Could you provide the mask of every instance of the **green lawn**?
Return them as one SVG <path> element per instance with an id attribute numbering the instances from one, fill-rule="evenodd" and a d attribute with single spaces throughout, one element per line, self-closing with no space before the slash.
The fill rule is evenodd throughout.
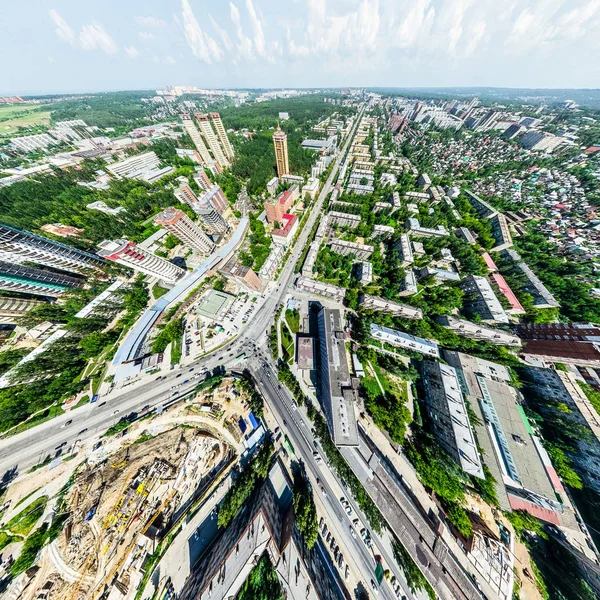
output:
<path id="1" fill-rule="evenodd" d="M 281 322 L 281 341 L 283 352 L 283 359 L 288 363 L 293 362 L 294 354 L 294 343 L 292 338 L 284 322 Z"/>
<path id="2" fill-rule="evenodd" d="M 42 496 L 30 504 L 9 521 L 5 527 L 6 530 L 16 535 L 20 535 L 25 536 L 29 534 L 37 522 L 42 516 L 48 500 L 48 496 Z"/>
<path id="3" fill-rule="evenodd" d="M 0 135 L 12 135 L 18 131 L 18 127 L 28 127 L 38 125 L 49 125 L 50 121 L 50 110 L 38 110 L 41 109 L 49 108 L 53 105 L 25 105 L 19 104 L 17 105 L 8 105 L 0 106 Z"/>
<path id="4" fill-rule="evenodd" d="M 298 333 L 300 328 L 300 315 L 298 311 L 294 309 L 294 310 L 287 309 L 285 314 L 285 318 L 290 328 L 293 333 Z"/>
<path id="5" fill-rule="evenodd" d="M 0 551 L 4 549 L 7 546 L 14 541 L 16 541 L 20 539 L 17 537 L 12 536 L 4 532 L 0 532 Z"/>

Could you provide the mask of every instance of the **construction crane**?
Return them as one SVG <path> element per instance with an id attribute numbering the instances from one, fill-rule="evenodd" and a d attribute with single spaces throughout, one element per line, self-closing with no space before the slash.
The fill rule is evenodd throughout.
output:
<path id="1" fill-rule="evenodd" d="M 104 577 L 103 581 L 99 584 L 91 595 L 90 600 L 95 600 L 101 596 L 104 586 L 111 580 L 122 565 L 137 542 L 137 539 L 133 539 L 121 557 L 111 569 L 109 573 Z M 171 492 L 160 505 L 148 520 L 142 529 L 138 534 L 139 537 L 147 531 L 154 521 L 171 501 L 177 491 L 173 489 Z"/>

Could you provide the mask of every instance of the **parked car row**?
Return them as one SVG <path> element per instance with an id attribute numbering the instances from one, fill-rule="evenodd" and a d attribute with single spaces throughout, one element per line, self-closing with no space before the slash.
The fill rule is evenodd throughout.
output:
<path id="1" fill-rule="evenodd" d="M 324 519 L 321 517 L 319 525 L 321 532 L 321 536 L 325 543 L 330 549 L 333 556 L 333 562 L 336 564 L 345 580 L 348 581 L 350 573 L 348 564 L 344 562 L 344 558 L 332 534 L 328 529 Z"/>

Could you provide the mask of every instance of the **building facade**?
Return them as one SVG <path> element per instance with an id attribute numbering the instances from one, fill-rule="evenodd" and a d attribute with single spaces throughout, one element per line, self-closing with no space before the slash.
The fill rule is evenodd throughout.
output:
<path id="1" fill-rule="evenodd" d="M 181 116 L 183 127 L 190 136 L 203 162 L 208 165 L 212 160 L 209 152 L 204 142 L 189 113 L 183 113 Z"/>
<path id="2" fill-rule="evenodd" d="M 114 241 L 106 240 L 99 244 L 100 249 L 97 254 L 106 260 L 110 260 L 145 274 L 159 279 L 168 283 L 174 283 L 178 280 L 185 274 L 185 270 L 163 258 L 155 255 L 143 248 L 127 240 L 122 239 Z"/>
<path id="3" fill-rule="evenodd" d="M 273 135 L 273 141 L 274 145 L 278 177 L 281 177 L 290 173 L 287 142 L 287 135 L 279 126 Z"/>
<path id="4" fill-rule="evenodd" d="M 0 261 L 0 290 L 19 292 L 23 292 L 35 295 L 55 297 L 59 296 L 70 288 L 79 287 L 84 283 L 82 279 L 35 268 L 27 267 L 21 265 Z"/>
<path id="5" fill-rule="evenodd" d="M 154 220 L 155 224 L 167 230 L 185 244 L 200 253 L 209 254 L 214 250 L 215 246 L 214 242 L 198 227 L 193 222 L 183 211 L 171 207 L 166 209 L 156 216 Z"/>
<path id="6" fill-rule="evenodd" d="M 4 261 L 17 264 L 21 264 L 25 262 L 32 262 L 47 266 L 78 273 L 91 269 L 101 268 L 105 263 L 98 257 L 92 254 L 32 233 L 21 231 L 5 225 L 0 224 L 0 261 Z"/>

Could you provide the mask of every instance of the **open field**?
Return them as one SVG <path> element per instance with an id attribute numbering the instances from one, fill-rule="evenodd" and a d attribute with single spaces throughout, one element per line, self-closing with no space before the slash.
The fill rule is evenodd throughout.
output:
<path id="1" fill-rule="evenodd" d="M 50 109 L 52 105 L 12 105 L 0 106 L 0 136 L 7 135 L 11 135 L 17 132 L 18 127 L 28 127 L 38 125 L 48 125 L 50 121 Z"/>

